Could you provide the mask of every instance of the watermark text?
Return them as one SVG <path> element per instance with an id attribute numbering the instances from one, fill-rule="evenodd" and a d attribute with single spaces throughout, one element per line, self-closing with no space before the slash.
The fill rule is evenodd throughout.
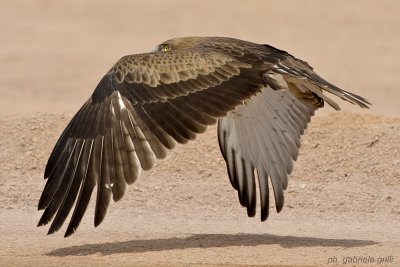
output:
<path id="1" fill-rule="evenodd" d="M 327 258 L 327 264 L 333 264 L 331 265 L 337 264 L 341 264 L 345 265 L 349 264 L 360 264 L 358 265 L 365 264 L 369 264 L 384 265 L 394 263 L 395 259 L 395 257 L 391 255 L 387 255 L 389 256 L 381 256 L 377 257 L 369 256 L 344 256 L 338 257 L 334 256 L 330 257 Z"/>

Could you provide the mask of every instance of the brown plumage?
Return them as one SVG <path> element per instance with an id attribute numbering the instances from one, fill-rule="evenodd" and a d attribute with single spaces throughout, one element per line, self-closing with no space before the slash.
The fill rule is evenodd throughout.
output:
<path id="1" fill-rule="evenodd" d="M 232 185 L 238 192 L 240 203 L 247 208 L 249 217 L 256 214 L 256 179 L 258 179 L 261 205 L 261 220 L 267 219 L 269 210 L 268 176 L 272 182 L 277 212 L 282 209 L 284 202 L 283 190 L 288 187 L 288 176 L 293 168 L 293 161 L 297 158 L 301 135 L 314 112 L 326 102 L 334 108 L 339 109 L 338 105 L 324 93 L 328 92 L 363 108 L 368 107 L 369 102 L 361 97 L 338 88 L 318 76 L 308 64 L 281 50 L 272 47 L 230 38 L 212 37 L 174 38 L 161 44 L 155 52 L 126 56 L 120 59 L 102 79 L 92 95 L 73 118 L 62 134 L 49 158 L 45 171 L 47 181 L 37 208 L 45 210 L 38 224 L 43 226 L 53 220 L 48 233 L 53 233 L 61 227 L 75 203 L 75 206 L 65 237 L 75 232 L 85 212 L 95 187 L 97 192 L 94 225 L 99 225 L 104 218 L 111 196 L 115 202 L 123 197 L 127 185 L 135 182 L 142 170 L 149 170 L 154 166 L 155 160 L 165 158 L 168 150 L 172 149 L 177 142 L 182 144 L 194 139 L 196 135 L 205 131 L 207 126 L 218 122 L 218 136 L 220 148 L 227 165 L 228 174 Z"/>

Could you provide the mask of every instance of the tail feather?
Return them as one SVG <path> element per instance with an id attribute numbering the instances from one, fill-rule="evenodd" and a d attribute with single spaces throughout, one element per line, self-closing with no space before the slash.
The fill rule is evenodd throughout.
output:
<path id="1" fill-rule="evenodd" d="M 315 73 L 309 65 L 292 57 L 290 57 L 285 60 L 277 64 L 273 70 L 265 74 L 264 77 L 269 85 L 276 90 L 288 89 L 297 97 L 302 96 L 305 94 L 312 92 L 321 99 L 325 101 L 336 110 L 340 110 L 339 105 L 325 94 L 324 91 L 330 93 L 346 101 L 364 108 L 369 108 L 370 102 L 366 99 L 360 96 L 344 90 L 330 83 Z"/>

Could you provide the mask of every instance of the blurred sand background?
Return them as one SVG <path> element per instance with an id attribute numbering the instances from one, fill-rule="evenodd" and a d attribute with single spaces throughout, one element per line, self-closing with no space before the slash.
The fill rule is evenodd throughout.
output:
<path id="1" fill-rule="evenodd" d="M 400 89 L 397 81 L 400 74 L 400 2 L 395 0 L 314 1 L 241 1 L 237 0 L 201 1 L 93 1 L 23 1 L 0 1 L 0 265 L 50 266 L 61 265 L 177 265 L 227 265 L 244 264 L 325 266 L 329 258 L 338 257 L 338 265 L 345 256 L 393 256 L 398 259 L 387 266 L 397 266 L 400 262 L 400 132 Z M 248 219 L 229 183 L 224 164 L 218 150 L 214 127 L 186 147 L 179 147 L 153 170 L 144 174 L 121 202 L 113 204 L 103 224 L 95 230 L 92 226 L 93 209 L 89 209 L 77 233 L 72 238 L 62 239 L 62 232 L 47 238 L 46 229 L 35 227 L 40 214 L 36 210 L 37 201 L 44 184 L 42 173 L 48 156 L 59 135 L 72 115 L 90 95 L 102 76 L 123 55 L 150 51 L 159 43 L 173 36 L 226 36 L 273 45 L 307 61 L 322 76 L 338 86 L 364 96 L 374 104 L 370 110 L 362 110 L 350 104 L 339 102 L 344 111 L 330 116 L 333 110 L 328 107 L 318 112 L 302 140 L 303 146 L 286 194 L 286 206 L 280 215 L 274 212 L 266 223 L 260 223 L 258 218 Z"/>

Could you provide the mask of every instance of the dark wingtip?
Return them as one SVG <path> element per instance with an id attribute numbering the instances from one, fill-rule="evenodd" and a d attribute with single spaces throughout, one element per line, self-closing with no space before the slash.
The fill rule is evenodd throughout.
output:
<path id="1" fill-rule="evenodd" d="M 356 104 L 362 108 L 370 109 L 370 105 L 371 106 L 373 105 L 368 101 L 366 99 L 362 99 L 362 101 L 359 100 Z"/>
<path id="2" fill-rule="evenodd" d="M 368 100 L 364 99 L 365 104 L 366 103 L 364 106 L 360 106 L 363 108 L 370 109 L 370 106 L 372 106 L 372 102 L 371 104 Z"/>
<path id="3" fill-rule="evenodd" d="M 52 171 L 50 171 L 50 168 L 48 166 L 49 163 L 47 163 L 45 169 L 43 176 L 44 179 L 49 179 L 47 178 L 51 175 Z"/>
<path id="4" fill-rule="evenodd" d="M 48 232 L 47 235 L 53 234 L 54 233 L 60 229 L 61 225 L 59 225 L 59 221 L 56 220 L 55 219 L 50 227 Z"/>
<path id="5" fill-rule="evenodd" d="M 47 233 L 47 235 L 51 235 L 51 234 L 55 233 L 55 230 L 52 228 L 51 227 Z"/>
<path id="6" fill-rule="evenodd" d="M 240 203 L 242 207 L 247 207 L 247 199 L 244 194 L 243 192 L 244 190 L 241 192 L 240 190 L 236 191 L 238 192 L 238 196 L 239 202 Z"/>
<path id="7" fill-rule="evenodd" d="M 247 211 L 248 217 L 255 217 L 256 213 L 256 208 L 257 210 L 256 204 L 256 200 L 255 196 L 248 202 L 250 202 L 248 206 L 247 207 Z"/>
<path id="8" fill-rule="evenodd" d="M 283 190 L 278 190 L 280 191 L 276 192 L 275 196 L 275 200 L 276 210 L 278 214 L 283 208 L 285 200 L 283 192 Z"/>
<path id="9" fill-rule="evenodd" d="M 104 216 L 97 215 L 97 217 L 95 213 L 94 226 L 97 227 L 102 223 L 102 222 L 104 218 Z"/>
<path id="10" fill-rule="evenodd" d="M 247 211 L 248 217 L 255 217 L 256 213 L 257 212 L 253 209 L 249 207 L 248 206 Z"/>
<path id="11" fill-rule="evenodd" d="M 47 206 L 42 199 L 40 199 L 38 205 L 38 210 L 45 210 L 43 209 L 47 208 Z"/>
<path id="12" fill-rule="evenodd" d="M 344 99 L 356 105 L 357 105 L 362 108 L 367 108 L 367 109 L 371 108 L 368 106 L 372 106 L 372 103 L 368 100 L 367 99 L 355 94 L 348 92 L 345 91 L 346 93 L 347 98 Z"/>
<path id="13" fill-rule="evenodd" d="M 75 233 L 76 229 L 77 228 L 69 227 L 68 226 L 67 230 L 64 235 L 64 238 L 66 238 L 70 236 Z"/>
<path id="14" fill-rule="evenodd" d="M 266 221 L 269 215 L 269 212 L 265 210 L 261 210 L 261 222 L 262 222 Z"/>
<path id="15" fill-rule="evenodd" d="M 276 203 L 276 210 L 278 214 L 281 210 L 282 210 L 284 205 L 284 201 L 283 200 Z"/>
<path id="16" fill-rule="evenodd" d="M 49 221 L 43 217 L 46 217 L 44 215 L 46 214 L 43 214 L 38 223 L 37 227 L 43 226 L 47 224 Z"/>

